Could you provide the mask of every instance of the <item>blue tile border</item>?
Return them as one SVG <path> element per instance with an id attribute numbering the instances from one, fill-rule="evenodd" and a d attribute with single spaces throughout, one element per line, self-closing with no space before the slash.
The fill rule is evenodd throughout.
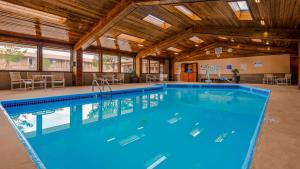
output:
<path id="1" fill-rule="evenodd" d="M 114 90 L 111 92 L 98 92 L 79 94 L 64 95 L 58 96 L 54 96 L 39 98 L 24 99 L 14 100 L 10 100 L 2 101 L 0 102 L 1 104 L 4 108 L 15 107 L 23 106 L 27 105 L 40 104 L 46 103 L 57 102 L 73 100 L 83 99 L 99 97 L 104 97 L 107 95 L 117 95 L 121 94 L 138 93 L 148 92 L 158 90 L 162 90 L 164 86 L 160 85 L 157 85 L 153 86 L 144 88 L 140 88 L 121 90 Z"/>
<path id="2" fill-rule="evenodd" d="M 250 167 L 254 152 L 256 147 L 256 143 L 261 126 L 264 119 L 266 108 L 270 97 L 271 91 L 269 90 L 253 87 L 237 84 L 157 84 L 152 86 L 144 88 L 139 88 L 120 90 L 115 90 L 111 92 L 96 92 L 80 94 L 76 94 L 56 96 L 47 97 L 15 100 L 8 100 L 0 102 L 0 108 L 4 113 L 10 123 L 16 131 L 16 133 L 19 139 L 24 145 L 28 151 L 31 158 L 37 167 L 39 169 L 47 169 L 43 163 L 39 158 L 36 153 L 20 130 L 18 128 L 11 119 L 8 113 L 4 108 L 23 106 L 27 105 L 48 103 L 65 101 L 72 100 L 86 99 L 89 98 L 101 97 L 105 98 L 108 94 L 113 96 L 122 94 L 150 92 L 167 88 L 190 88 L 213 89 L 239 89 L 243 91 L 267 97 L 267 98 L 257 125 L 253 136 L 251 140 L 247 154 L 245 160 L 243 164 L 242 169 L 249 169 Z"/>

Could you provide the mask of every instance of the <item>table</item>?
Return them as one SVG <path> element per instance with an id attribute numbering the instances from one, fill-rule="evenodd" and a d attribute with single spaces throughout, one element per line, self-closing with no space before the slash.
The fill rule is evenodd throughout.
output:
<path id="1" fill-rule="evenodd" d="M 52 78 L 56 75 L 32 75 L 34 81 L 34 79 L 43 79 L 44 81 L 44 85 L 46 89 L 47 86 L 47 78 L 48 80 L 50 77 L 52 82 Z"/>

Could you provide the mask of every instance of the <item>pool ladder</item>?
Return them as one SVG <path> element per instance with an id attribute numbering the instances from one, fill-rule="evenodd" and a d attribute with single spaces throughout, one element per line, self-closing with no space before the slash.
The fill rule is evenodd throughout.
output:
<path id="1" fill-rule="evenodd" d="M 105 91 L 105 85 L 109 90 L 111 94 L 112 90 L 109 83 L 106 79 L 94 79 L 92 83 L 92 91 L 95 91 L 95 88 L 96 86 L 101 93 Z"/>

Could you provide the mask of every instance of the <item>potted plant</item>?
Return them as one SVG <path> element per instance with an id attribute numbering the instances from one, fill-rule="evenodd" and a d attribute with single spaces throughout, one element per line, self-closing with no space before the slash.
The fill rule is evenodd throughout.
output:
<path id="1" fill-rule="evenodd" d="M 139 81 L 139 79 L 137 75 L 135 70 L 132 70 L 130 73 L 130 82 L 133 83 L 138 83 Z"/>
<path id="2" fill-rule="evenodd" d="M 240 71 L 236 68 L 232 70 L 233 76 L 232 81 L 236 83 L 239 83 L 240 79 L 239 72 Z"/>

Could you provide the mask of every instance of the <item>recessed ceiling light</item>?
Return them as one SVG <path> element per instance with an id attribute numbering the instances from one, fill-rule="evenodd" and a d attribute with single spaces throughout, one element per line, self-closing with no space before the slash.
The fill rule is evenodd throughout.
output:
<path id="1" fill-rule="evenodd" d="M 181 52 L 182 50 L 174 47 L 170 47 L 168 48 L 167 49 L 167 50 L 177 52 Z"/>
<path id="2" fill-rule="evenodd" d="M 189 9 L 183 5 L 177 5 L 179 6 L 175 6 L 175 8 L 187 16 L 191 19 L 194 20 L 198 20 L 198 21 L 202 19 L 194 13 Z"/>
<path id="3" fill-rule="evenodd" d="M 198 43 L 197 45 L 196 43 L 195 47 L 199 47 Z"/>
<path id="4" fill-rule="evenodd" d="M 144 45 L 142 44 L 138 44 L 139 47 L 144 47 Z"/>
<path id="5" fill-rule="evenodd" d="M 159 27 L 163 29 L 167 29 L 171 26 L 170 24 L 166 22 L 161 19 L 149 14 L 150 15 L 148 15 L 142 19 L 145 21 Z"/>
<path id="6" fill-rule="evenodd" d="M 218 38 L 223 40 L 227 40 L 227 37 L 221 36 L 218 37 Z"/>
<path id="7" fill-rule="evenodd" d="M 204 41 L 196 36 L 194 36 L 188 39 L 198 44 L 205 42 Z"/>
<path id="8" fill-rule="evenodd" d="M 231 42 L 234 42 L 234 39 L 231 39 Z"/>
<path id="9" fill-rule="evenodd" d="M 265 25 L 265 21 L 264 20 L 260 20 L 260 23 L 263 27 Z"/>
<path id="10" fill-rule="evenodd" d="M 259 42 L 259 43 L 263 41 L 260 39 L 250 39 L 254 42 Z"/>
<path id="11" fill-rule="evenodd" d="M 21 6 L 6 2 L 2 1 L 0 1 L 0 9 L 3 10 L 11 12 L 17 13 L 24 16 L 30 16 L 36 18 L 44 19 L 45 21 L 57 23 L 63 23 L 67 20 L 65 19 L 67 18 L 56 15 L 41 11 L 30 8 L 25 7 Z"/>
<path id="12" fill-rule="evenodd" d="M 256 3 L 260 3 L 260 0 L 255 0 Z"/>
<path id="13" fill-rule="evenodd" d="M 180 54 L 176 52 L 174 54 L 176 55 Z"/>
<path id="14" fill-rule="evenodd" d="M 245 0 L 241 1 L 228 2 L 229 5 L 239 20 L 253 20 L 252 16 L 247 3 Z"/>
<path id="15" fill-rule="evenodd" d="M 114 41 L 117 39 L 110 37 L 106 37 L 106 39 Z"/>
<path id="16" fill-rule="evenodd" d="M 269 45 L 269 41 L 266 41 L 266 45 Z"/>
<path id="17" fill-rule="evenodd" d="M 140 38 L 130 35 L 125 34 L 121 34 L 116 38 L 121 39 L 127 40 L 139 43 L 142 43 L 146 40 L 141 38 Z"/>

